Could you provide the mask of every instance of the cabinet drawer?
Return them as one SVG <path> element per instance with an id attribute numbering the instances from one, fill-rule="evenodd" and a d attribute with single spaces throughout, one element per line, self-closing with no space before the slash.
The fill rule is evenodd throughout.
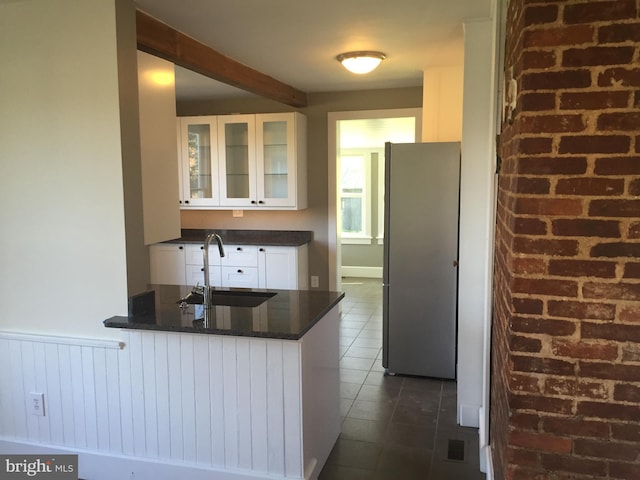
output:
<path id="1" fill-rule="evenodd" d="M 186 262 L 187 265 L 203 265 L 203 259 L 204 249 L 203 245 L 197 244 L 188 244 L 185 246 Z M 214 242 L 209 249 L 209 265 L 221 265 L 221 259 L 219 253 L 217 244 Z"/>
<path id="2" fill-rule="evenodd" d="M 204 269 L 202 265 L 186 265 L 186 277 L 187 285 L 192 286 L 198 285 L 203 286 L 204 284 Z M 222 276 L 220 266 L 212 265 L 209 270 L 210 278 L 210 285 L 218 287 L 222 285 Z"/>
<path id="3" fill-rule="evenodd" d="M 257 267 L 223 266 L 222 269 L 222 286 L 229 288 L 235 287 L 246 288 L 258 288 L 258 271 Z"/>
<path id="4" fill-rule="evenodd" d="M 254 245 L 227 245 L 225 248 L 225 256 L 221 260 L 222 266 L 239 267 L 258 267 L 258 247 Z"/>

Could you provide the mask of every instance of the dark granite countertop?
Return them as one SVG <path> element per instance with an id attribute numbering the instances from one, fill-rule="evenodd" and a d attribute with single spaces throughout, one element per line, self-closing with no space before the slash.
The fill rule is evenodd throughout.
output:
<path id="1" fill-rule="evenodd" d="M 261 230 L 237 230 L 215 229 L 182 229 L 180 238 L 165 243 L 203 243 L 208 233 L 216 233 L 220 235 L 224 243 L 243 245 L 260 245 L 283 246 L 300 246 L 311 242 L 314 233 L 310 231 Z"/>
<path id="2" fill-rule="evenodd" d="M 191 292 L 191 287 L 171 285 L 151 285 L 148 292 L 130 300 L 129 316 L 115 316 L 104 321 L 105 327 L 173 332 L 259 337 L 293 340 L 299 339 L 332 308 L 342 300 L 345 293 L 314 290 L 216 289 L 212 290 L 221 298 L 220 302 L 228 305 L 217 305 L 211 308 L 211 314 L 208 328 L 204 327 L 202 317 L 202 305 L 189 305 L 181 309 L 177 302 Z M 235 296 L 251 293 L 267 299 L 258 306 L 233 306 Z M 232 292 L 227 295 L 221 295 L 226 292 Z"/>

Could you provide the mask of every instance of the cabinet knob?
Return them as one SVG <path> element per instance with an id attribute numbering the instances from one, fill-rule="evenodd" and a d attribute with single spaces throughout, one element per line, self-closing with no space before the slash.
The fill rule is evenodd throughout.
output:
<path id="1" fill-rule="evenodd" d="M 236 250 L 238 251 L 242 251 L 242 248 L 241 247 L 237 247 Z"/>
<path id="2" fill-rule="evenodd" d="M 204 268 L 205 267 L 201 268 L 201 271 L 204 272 Z"/>
<path id="3" fill-rule="evenodd" d="M 264 204 L 265 202 L 261 200 L 257 203 L 260 204 Z"/>
<path id="4" fill-rule="evenodd" d="M 242 269 L 238 269 L 237 272 L 237 273 L 242 274 L 243 272 L 243 270 Z"/>
<path id="5" fill-rule="evenodd" d="M 255 200 L 251 200 L 251 204 L 256 204 L 256 201 Z"/>
<path id="6" fill-rule="evenodd" d="M 187 200 L 186 199 L 184 203 L 186 204 L 189 204 L 189 201 Z"/>
<path id="7" fill-rule="evenodd" d="M 265 250 L 265 249 L 261 247 L 259 250 L 260 252 L 264 252 Z"/>
<path id="8" fill-rule="evenodd" d="M 178 250 L 183 250 L 184 247 L 182 246 L 177 247 L 180 249 Z"/>

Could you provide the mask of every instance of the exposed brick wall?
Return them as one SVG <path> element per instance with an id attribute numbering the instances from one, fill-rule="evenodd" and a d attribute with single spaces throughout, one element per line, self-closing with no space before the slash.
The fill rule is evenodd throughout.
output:
<path id="1" fill-rule="evenodd" d="M 499 480 L 640 479 L 640 0 L 510 0 L 508 15 L 505 72 L 513 74 L 518 86 L 516 107 L 510 119 L 504 123 L 501 139 L 502 168 L 500 173 L 496 238 L 492 380 L 491 435 L 495 476 Z"/>

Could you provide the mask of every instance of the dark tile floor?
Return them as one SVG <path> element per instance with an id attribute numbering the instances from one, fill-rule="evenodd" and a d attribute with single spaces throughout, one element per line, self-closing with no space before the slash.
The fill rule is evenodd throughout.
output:
<path id="1" fill-rule="evenodd" d="M 456 423 L 456 382 L 421 378 L 384 375 L 382 364 L 382 289 L 380 280 L 345 278 L 342 285 L 346 295 L 342 303 L 340 359 L 342 432 L 318 479 L 327 480 L 484 480 L 486 476 L 479 471 L 478 438 L 477 429 L 459 427 Z"/>

